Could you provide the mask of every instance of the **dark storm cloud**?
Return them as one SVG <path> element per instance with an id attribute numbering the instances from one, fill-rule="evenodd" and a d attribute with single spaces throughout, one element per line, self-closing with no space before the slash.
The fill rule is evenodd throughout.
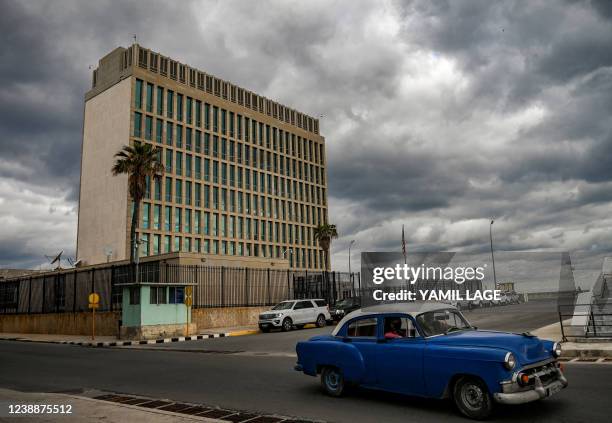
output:
<path id="1" fill-rule="evenodd" d="M 90 84 L 90 65 L 117 46 L 128 46 L 136 33 L 140 44 L 320 118 L 322 133 L 326 137 L 331 220 L 339 225 L 341 237 L 334 245 L 336 263 L 343 268 L 348 240 L 357 239 L 358 250 L 399 248 L 399 229 L 404 222 L 410 249 L 487 249 L 489 217 L 496 216 L 496 242 L 504 249 L 543 249 L 560 247 L 612 251 L 609 239 L 612 178 L 612 27 L 609 1 L 527 2 L 429 1 L 264 2 L 230 1 L 180 2 L 102 1 L 4 2 L 0 22 L 4 43 L 0 47 L 0 222 L 0 238 L 6 241 L 0 254 L 0 263 L 33 263 L 58 245 L 73 247 L 84 95 Z M 29 226 L 59 241 L 38 247 Z M 31 211 L 26 219 L 14 203 Z"/>

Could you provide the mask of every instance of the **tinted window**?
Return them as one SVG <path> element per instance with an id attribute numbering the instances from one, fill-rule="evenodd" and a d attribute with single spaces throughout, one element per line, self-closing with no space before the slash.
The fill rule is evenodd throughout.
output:
<path id="1" fill-rule="evenodd" d="M 326 304 L 325 300 L 315 300 L 316 305 L 319 307 L 325 307 L 326 305 Z"/>
<path id="2" fill-rule="evenodd" d="M 301 301 L 296 304 L 295 309 L 299 309 L 314 308 L 314 307 L 311 301 Z"/>
<path id="3" fill-rule="evenodd" d="M 376 337 L 377 319 L 375 318 L 365 318 L 363 319 L 359 319 L 351 322 L 347 329 L 347 336 L 352 337 Z"/>

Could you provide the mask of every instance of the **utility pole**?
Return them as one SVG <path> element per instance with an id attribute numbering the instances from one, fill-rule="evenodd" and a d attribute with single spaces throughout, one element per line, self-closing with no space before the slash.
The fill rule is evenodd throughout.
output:
<path id="1" fill-rule="evenodd" d="M 494 289 L 497 289 L 496 271 L 495 266 L 494 253 L 493 249 L 492 232 L 492 228 L 495 221 L 494 219 L 491 219 L 490 224 L 490 244 L 492 261 L 493 267 L 494 285 Z"/>

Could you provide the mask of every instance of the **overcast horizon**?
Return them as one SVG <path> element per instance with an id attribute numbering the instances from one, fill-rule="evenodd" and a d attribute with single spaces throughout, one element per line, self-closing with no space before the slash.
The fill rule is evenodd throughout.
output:
<path id="1" fill-rule="evenodd" d="M 408 251 L 489 251 L 489 218 L 494 217 L 495 250 L 580 251 L 600 257 L 612 251 L 612 1 L 534 1 L 528 2 L 448 1 L 272 1 L 98 2 L 58 1 L 17 2 L 1 0 L 0 25 L 2 36 L 0 68 L 0 268 L 35 268 L 48 262 L 44 257 L 62 251 L 71 258 L 75 255 L 83 100 L 98 60 L 118 46 L 129 46 L 135 34 L 139 44 L 320 119 L 321 133 L 326 139 L 330 217 L 341 237 L 332 244 L 332 268 L 346 271 L 348 242 L 355 240 L 352 259 L 356 270 L 360 251 L 400 251 L 401 229 L 404 223 Z"/>

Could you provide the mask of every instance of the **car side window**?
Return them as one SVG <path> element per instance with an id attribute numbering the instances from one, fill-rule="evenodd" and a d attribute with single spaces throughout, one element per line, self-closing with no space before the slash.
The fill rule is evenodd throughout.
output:
<path id="1" fill-rule="evenodd" d="M 419 336 L 415 326 L 413 322 L 410 318 L 406 317 L 401 317 L 394 316 L 390 317 L 386 317 L 384 321 L 384 334 L 385 338 L 389 339 L 402 338 L 414 338 Z"/>
<path id="2" fill-rule="evenodd" d="M 300 301 L 300 302 L 296 308 L 303 309 L 310 308 L 314 308 L 314 307 L 311 301 Z"/>
<path id="3" fill-rule="evenodd" d="M 362 319 L 355 320 L 348 324 L 347 332 L 347 336 L 352 337 L 376 337 L 377 323 L 377 318 L 364 318 Z"/>
<path id="4" fill-rule="evenodd" d="M 315 300 L 316 305 L 319 307 L 325 307 L 326 303 L 325 300 Z"/>

